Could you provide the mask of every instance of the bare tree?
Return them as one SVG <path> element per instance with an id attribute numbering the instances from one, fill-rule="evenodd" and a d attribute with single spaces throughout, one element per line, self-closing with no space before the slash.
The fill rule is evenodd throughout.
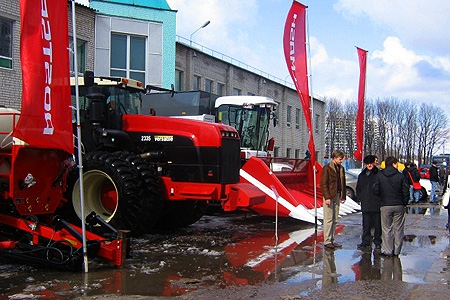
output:
<path id="1" fill-rule="evenodd" d="M 328 145 L 327 154 L 331 156 L 331 153 L 334 149 L 339 136 L 338 124 L 340 120 L 340 116 L 342 113 L 342 105 L 340 101 L 334 98 L 330 99 L 324 99 L 327 103 L 327 111 L 326 134 L 327 139 L 325 139 L 329 141 Z"/>
<path id="2" fill-rule="evenodd" d="M 353 157 L 353 153 L 357 150 L 355 149 L 356 141 L 356 127 L 355 125 L 357 112 L 358 108 L 357 103 L 353 102 L 346 102 L 344 106 L 344 112 L 343 110 L 342 120 L 344 123 L 344 138 L 346 142 L 346 147 L 349 153 L 347 153 L 349 157 Z"/>
<path id="3" fill-rule="evenodd" d="M 376 115 L 379 137 L 378 135 L 379 140 L 380 160 L 384 160 L 387 155 L 387 141 L 388 121 L 389 105 L 387 101 L 385 100 L 377 99 L 375 103 L 376 103 Z"/>
<path id="4" fill-rule="evenodd" d="M 378 155 L 377 151 L 376 134 L 376 129 L 377 127 L 374 121 L 375 119 L 375 107 L 374 102 L 370 100 L 365 100 L 364 129 L 364 154 L 374 154 Z"/>
<path id="5" fill-rule="evenodd" d="M 375 154 L 383 161 L 388 155 L 393 155 L 403 161 L 416 161 L 420 164 L 425 164 L 430 162 L 433 154 L 445 143 L 449 133 L 449 120 L 442 110 L 430 104 L 422 104 L 419 108 L 412 100 L 402 100 L 395 98 L 378 99 L 365 101 L 364 154 Z M 344 106 L 336 99 L 330 99 L 327 103 L 327 121 L 326 130 L 327 150 L 330 154 L 337 146 L 346 148 L 350 155 L 354 152 L 357 108 L 356 103 L 347 102 Z"/>

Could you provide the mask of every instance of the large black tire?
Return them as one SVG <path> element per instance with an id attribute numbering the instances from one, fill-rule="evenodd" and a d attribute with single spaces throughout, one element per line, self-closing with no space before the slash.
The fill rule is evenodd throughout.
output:
<path id="1" fill-rule="evenodd" d="M 143 198 L 143 204 L 142 211 L 145 216 L 143 222 L 141 222 L 141 231 L 148 234 L 155 226 L 162 213 L 163 204 L 160 179 L 155 169 L 151 167 L 139 156 L 133 153 L 125 152 L 117 152 L 116 155 L 128 163 L 131 170 L 135 173 L 136 184 L 138 188 L 139 197 Z"/>
<path id="2" fill-rule="evenodd" d="M 155 226 L 155 228 L 160 229 L 172 229 L 184 227 L 188 226 L 198 221 L 206 212 L 208 207 L 208 201 L 192 200 L 187 200 L 183 201 L 164 201 L 164 213 Z"/>
<path id="3" fill-rule="evenodd" d="M 93 152 L 87 154 L 84 159 L 83 168 L 84 204 L 84 212 L 86 216 L 92 212 L 94 212 L 116 229 L 130 230 L 132 236 L 139 236 L 144 234 L 143 228 L 143 224 L 147 214 L 143 209 L 143 198 L 139 196 L 139 189 L 136 184 L 135 175 L 130 169 L 129 165 L 122 159 L 113 154 L 105 152 Z M 78 217 L 81 218 L 81 205 L 79 193 L 80 189 L 80 182 L 78 177 L 71 188 L 69 184 L 71 206 Z"/>

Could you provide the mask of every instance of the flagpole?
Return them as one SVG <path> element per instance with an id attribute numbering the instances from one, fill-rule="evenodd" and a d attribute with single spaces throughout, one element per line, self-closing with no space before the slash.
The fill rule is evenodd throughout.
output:
<path id="1" fill-rule="evenodd" d="M 84 201 L 84 195 L 83 172 L 81 144 L 81 126 L 79 108 L 79 96 L 78 77 L 77 42 L 75 10 L 75 0 L 71 0 L 72 4 L 72 12 L 73 46 L 74 67 L 75 87 L 76 108 L 77 130 L 77 144 L 79 169 L 80 203 L 81 209 L 82 239 L 83 248 L 84 268 L 85 273 L 88 273 L 88 262 L 87 247 L 85 222 Z"/>
<path id="2" fill-rule="evenodd" d="M 366 50 L 365 68 L 365 72 L 364 77 L 365 77 L 364 84 L 364 93 L 363 102 L 364 100 L 363 109 L 363 118 L 362 125 L 363 123 L 362 129 L 363 127 L 362 146 L 362 157 L 364 160 L 365 150 L 365 128 L 366 110 L 365 111 L 366 103 L 366 98 L 367 88 L 366 90 L 367 84 L 367 53 L 368 51 Z M 364 165 L 362 160 L 362 170 Z M 374 154 L 373 152 L 372 155 Z"/>
<path id="3" fill-rule="evenodd" d="M 311 127 L 315 126 L 314 125 L 314 100 L 312 82 L 311 59 L 310 54 L 309 31 L 309 27 L 308 14 L 306 9 L 306 25 L 307 31 L 306 29 L 307 42 L 306 40 L 307 45 L 307 49 L 308 65 L 309 65 L 307 69 L 309 74 L 307 75 L 308 77 L 310 97 L 310 109 Z M 314 208 L 315 220 L 315 230 L 317 234 L 318 221 L 317 210 L 317 180 L 316 176 L 317 172 L 316 167 L 316 160 L 313 163 L 313 181 L 314 189 L 313 187 L 314 195 L 314 202 L 315 210 Z M 312 127 L 311 130 L 311 135 L 314 136 L 314 131 Z M 314 154 L 314 156 L 317 161 L 317 158 Z M 315 150 L 315 144 L 314 147 Z M 313 140 L 314 142 L 314 137 Z"/>
<path id="4" fill-rule="evenodd" d="M 359 64 L 360 71 L 358 93 L 358 101 L 357 99 L 358 107 L 356 121 L 356 137 L 358 148 L 354 154 L 354 157 L 361 160 L 362 164 L 361 169 L 363 169 L 363 160 L 365 152 L 365 118 L 365 101 L 366 87 L 367 83 L 366 80 L 367 58 L 367 51 L 361 48 L 357 47 L 357 49 Z M 362 154 L 359 158 L 359 151 Z"/>

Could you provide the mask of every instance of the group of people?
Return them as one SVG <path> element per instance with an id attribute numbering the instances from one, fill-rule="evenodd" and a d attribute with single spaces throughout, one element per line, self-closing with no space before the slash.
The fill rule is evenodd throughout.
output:
<path id="1" fill-rule="evenodd" d="M 409 184 L 405 177 L 398 169 L 398 160 L 392 156 L 385 158 L 385 168 L 381 170 L 377 168 L 378 158 L 373 155 L 367 155 L 363 160 L 365 167 L 359 175 L 356 190 L 357 196 L 361 204 L 363 230 L 362 241 L 357 247 L 361 249 L 372 246 L 372 241 L 379 251 L 380 255 L 390 257 L 399 255 L 401 251 L 403 242 L 406 207 L 410 198 L 410 189 Z M 324 239 L 324 248 L 331 250 L 342 247 L 333 239 L 339 214 L 339 204 L 345 202 L 346 196 L 345 170 L 341 165 L 345 154 L 341 151 L 337 150 L 332 153 L 331 161 L 324 166 L 321 174 L 320 185 L 324 200 L 324 217 L 323 221 Z M 371 231 L 374 227 L 374 237 L 372 238 Z"/>
<path id="2" fill-rule="evenodd" d="M 403 173 L 410 187 L 410 204 L 419 203 L 420 199 L 420 192 L 421 188 L 420 181 L 421 177 L 417 168 L 416 164 L 411 162 L 407 162 L 403 171 Z M 431 167 L 429 169 L 429 179 L 431 184 L 431 188 L 429 202 L 432 203 L 436 203 L 436 189 L 438 185 L 443 185 L 443 179 L 446 175 L 442 173 L 442 168 L 438 168 L 436 161 L 432 161 Z"/>

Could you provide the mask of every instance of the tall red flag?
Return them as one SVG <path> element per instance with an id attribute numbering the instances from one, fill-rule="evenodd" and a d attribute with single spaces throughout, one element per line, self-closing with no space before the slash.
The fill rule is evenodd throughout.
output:
<path id="1" fill-rule="evenodd" d="M 311 154 L 311 160 L 314 166 L 315 164 L 316 158 L 314 141 L 312 128 L 311 113 L 311 109 L 308 84 L 307 59 L 306 42 L 306 6 L 294 0 L 293 3 L 288 13 L 284 30 L 283 44 L 285 57 L 288 69 L 295 86 L 300 99 L 305 117 L 306 123 L 309 133 L 309 138 L 308 149 Z"/>
<path id="2" fill-rule="evenodd" d="M 66 0 L 20 0 L 21 30 L 21 60 L 23 84 L 21 116 L 15 129 L 13 135 L 34 147 L 43 148 L 59 149 L 73 154 L 73 138 L 71 100 L 70 83 L 68 41 L 68 4 Z"/>
<path id="3" fill-rule="evenodd" d="M 367 51 L 357 47 L 358 57 L 359 57 L 360 73 L 359 83 L 358 98 L 358 109 L 356 121 L 356 133 L 357 149 L 353 154 L 356 160 L 362 161 L 363 144 L 364 134 L 364 116 L 365 104 L 364 106 L 365 98 L 366 72 L 366 57 Z"/>

